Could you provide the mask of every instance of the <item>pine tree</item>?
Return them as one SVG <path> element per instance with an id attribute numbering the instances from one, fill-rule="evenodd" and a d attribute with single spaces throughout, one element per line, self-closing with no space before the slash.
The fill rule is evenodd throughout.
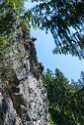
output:
<path id="1" fill-rule="evenodd" d="M 84 18 L 84 1 L 82 0 L 63 0 L 30 0 L 33 2 L 40 2 L 39 4 L 34 7 L 30 10 L 25 13 L 25 16 L 31 20 L 34 25 L 37 24 L 40 29 L 46 29 L 46 31 L 50 30 L 53 36 L 55 41 L 56 47 L 53 51 L 54 53 L 67 54 L 69 53 L 73 55 L 73 56 L 77 56 L 81 59 L 82 58 L 84 58 L 84 24 L 83 26 Z M 32 19 L 31 16 L 28 15 L 32 15 Z"/>

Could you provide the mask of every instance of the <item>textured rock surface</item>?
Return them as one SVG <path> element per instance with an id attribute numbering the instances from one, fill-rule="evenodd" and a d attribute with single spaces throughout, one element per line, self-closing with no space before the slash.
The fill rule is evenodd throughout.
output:
<path id="1" fill-rule="evenodd" d="M 31 41 L 29 34 L 23 33 L 22 29 L 21 29 L 19 21 L 18 22 L 19 14 L 15 12 L 14 12 L 6 7 L 7 11 L 7 13 L 10 13 L 15 19 L 14 24 L 13 22 L 7 25 L 10 27 L 11 24 L 11 30 L 14 30 L 14 36 L 10 39 L 9 40 L 12 44 L 8 44 L 10 45 L 4 49 L 6 50 L 0 55 L 0 125 L 48 125 L 48 114 L 47 95 L 46 90 L 43 86 L 43 84 L 40 78 L 39 79 L 38 62 L 36 55 L 36 50 L 33 41 Z M 8 35 L 11 36 L 7 31 L 2 32 L 2 30 L 0 30 L 0 35 L 4 34 L 5 38 L 8 40 Z M 0 8 L 1 6 L 3 10 L 3 6 L 2 6 L 3 2 L 0 2 Z M 6 28 L 3 25 L 2 29 Z"/>

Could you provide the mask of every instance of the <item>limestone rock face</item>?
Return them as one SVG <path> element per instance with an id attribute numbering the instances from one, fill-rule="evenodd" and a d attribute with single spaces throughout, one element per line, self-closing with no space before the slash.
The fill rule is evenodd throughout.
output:
<path id="1" fill-rule="evenodd" d="M 5 17 L 3 18 L 2 19 L 5 19 L 7 15 L 8 13 L 12 16 L 15 21 L 11 23 L 7 24 L 9 28 L 11 24 L 11 31 L 15 32 L 13 37 L 9 39 L 9 36 L 11 36 L 10 31 L 4 31 L 4 26 L 1 27 L 0 31 L 0 35 L 2 35 L 4 36 L 6 40 L 10 41 L 10 42 L 5 48 L 5 50 L 1 51 L 0 58 L 0 125 L 48 125 L 48 111 L 47 94 L 46 90 L 39 76 L 38 65 L 38 61 L 36 55 L 36 50 L 33 42 L 30 37 L 30 35 L 23 32 L 23 29 L 21 29 L 20 22 L 18 21 L 19 17 L 19 15 L 17 12 L 10 10 L 5 4 L 4 6 L 3 2 L 4 1 L 0 2 L 1 10 L 3 10 L 3 6 L 5 9 L 6 7 L 7 14 L 5 12 Z M 0 18 L 0 21 L 4 22 Z"/>

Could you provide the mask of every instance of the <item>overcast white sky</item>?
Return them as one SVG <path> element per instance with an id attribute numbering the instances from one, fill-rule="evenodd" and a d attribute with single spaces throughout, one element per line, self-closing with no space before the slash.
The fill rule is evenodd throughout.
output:
<path id="1" fill-rule="evenodd" d="M 37 56 L 39 61 L 42 62 L 46 70 L 47 68 L 51 69 L 54 73 L 55 68 L 59 68 L 63 73 L 69 80 L 70 81 L 72 79 L 76 80 L 77 82 L 77 80 L 80 76 L 80 72 L 83 71 L 84 71 L 84 60 L 82 60 L 82 61 L 77 58 L 79 57 L 73 57 L 70 55 L 64 56 L 66 55 L 53 55 L 52 51 L 55 47 L 54 40 L 51 33 L 46 34 L 45 31 L 39 30 L 39 29 L 37 30 L 31 29 L 31 36 L 33 36 L 37 38 L 37 42 L 36 40 L 35 44 L 37 51 Z M 34 4 L 35 6 L 35 3 L 27 2 L 25 4 L 26 9 L 32 7 Z"/>

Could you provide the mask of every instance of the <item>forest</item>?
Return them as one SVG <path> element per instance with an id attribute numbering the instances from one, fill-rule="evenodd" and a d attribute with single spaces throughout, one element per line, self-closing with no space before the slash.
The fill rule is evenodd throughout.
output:
<path id="1" fill-rule="evenodd" d="M 32 8 L 28 10 L 27 11 L 24 7 L 24 3 L 28 0 L 4 0 L 4 1 L 8 7 L 10 7 L 13 11 L 17 11 L 20 15 L 20 19 L 19 20 L 25 34 L 30 34 L 31 27 L 42 29 L 40 30 L 50 31 L 53 36 L 56 45 L 54 50 L 53 51 L 54 54 L 66 54 L 64 55 L 71 54 L 72 56 L 76 56 L 80 59 L 84 59 L 84 0 L 35 0 L 31 0 L 32 3 L 37 1 L 37 5 L 36 5 Z M 79 77 L 77 82 L 72 79 L 71 84 L 69 81 L 60 70 L 56 68 L 54 73 L 49 69 L 46 70 L 46 72 L 42 72 L 42 74 L 40 74 L 40 76 L 43 82 L 43 84 L 47 91 L 48 97 L 49 114 L 50 118 L 49 123 L 50 121 L 50 125 L 84 125 L 84 110 L 83 112 L 84 106 L 84 72 L 82 71 L 81 70 L 80 79 Z M 8 22 L 4 23 L 4 26 L 2 26 L 2 23 L 5 17 L 6 11 L 6 9 L 2 10 L 0 10 L 0 52 L 1 56 L 4 52 L 4 49 L 12 43 L 14 39 L 14 35 L 15 35 L 9 26 Z M 9 17 L 10 19 L 10 26 L 13 20 L 14 21 L 8 14 L 6 20 L 8 21 Z M 7 35 L 11 34 L 8 39 L 6 36 L 7 33 Z M 73 34 L 71 30 L 75 31 L 73 32 Z M 6 32 L 2 33 L 4 32 L 2 31 L 8 31 Z"/>
<path id="2" fill-rule="evenodd" d="M 84 96 L 83 98 L 84 90 L 84 72 L 81 72 L 80 79 L 77 80 L 79 81 L 74 81 L 72 78 L 71 82 L 71 84 L 68 80 L 59 69 L 55 69 L 55 70 L 54 74 L 50 69 L 46 69 L 48 70 L 44 73 L 44 77 L 42 77 L 43 82 L 45 87 L 46 87 L 48 95 L 49 106 L 50 120 L 50 125 L 83 125 L 84 118 L 84 114 L 83 110 L 84 106 Z"/>

